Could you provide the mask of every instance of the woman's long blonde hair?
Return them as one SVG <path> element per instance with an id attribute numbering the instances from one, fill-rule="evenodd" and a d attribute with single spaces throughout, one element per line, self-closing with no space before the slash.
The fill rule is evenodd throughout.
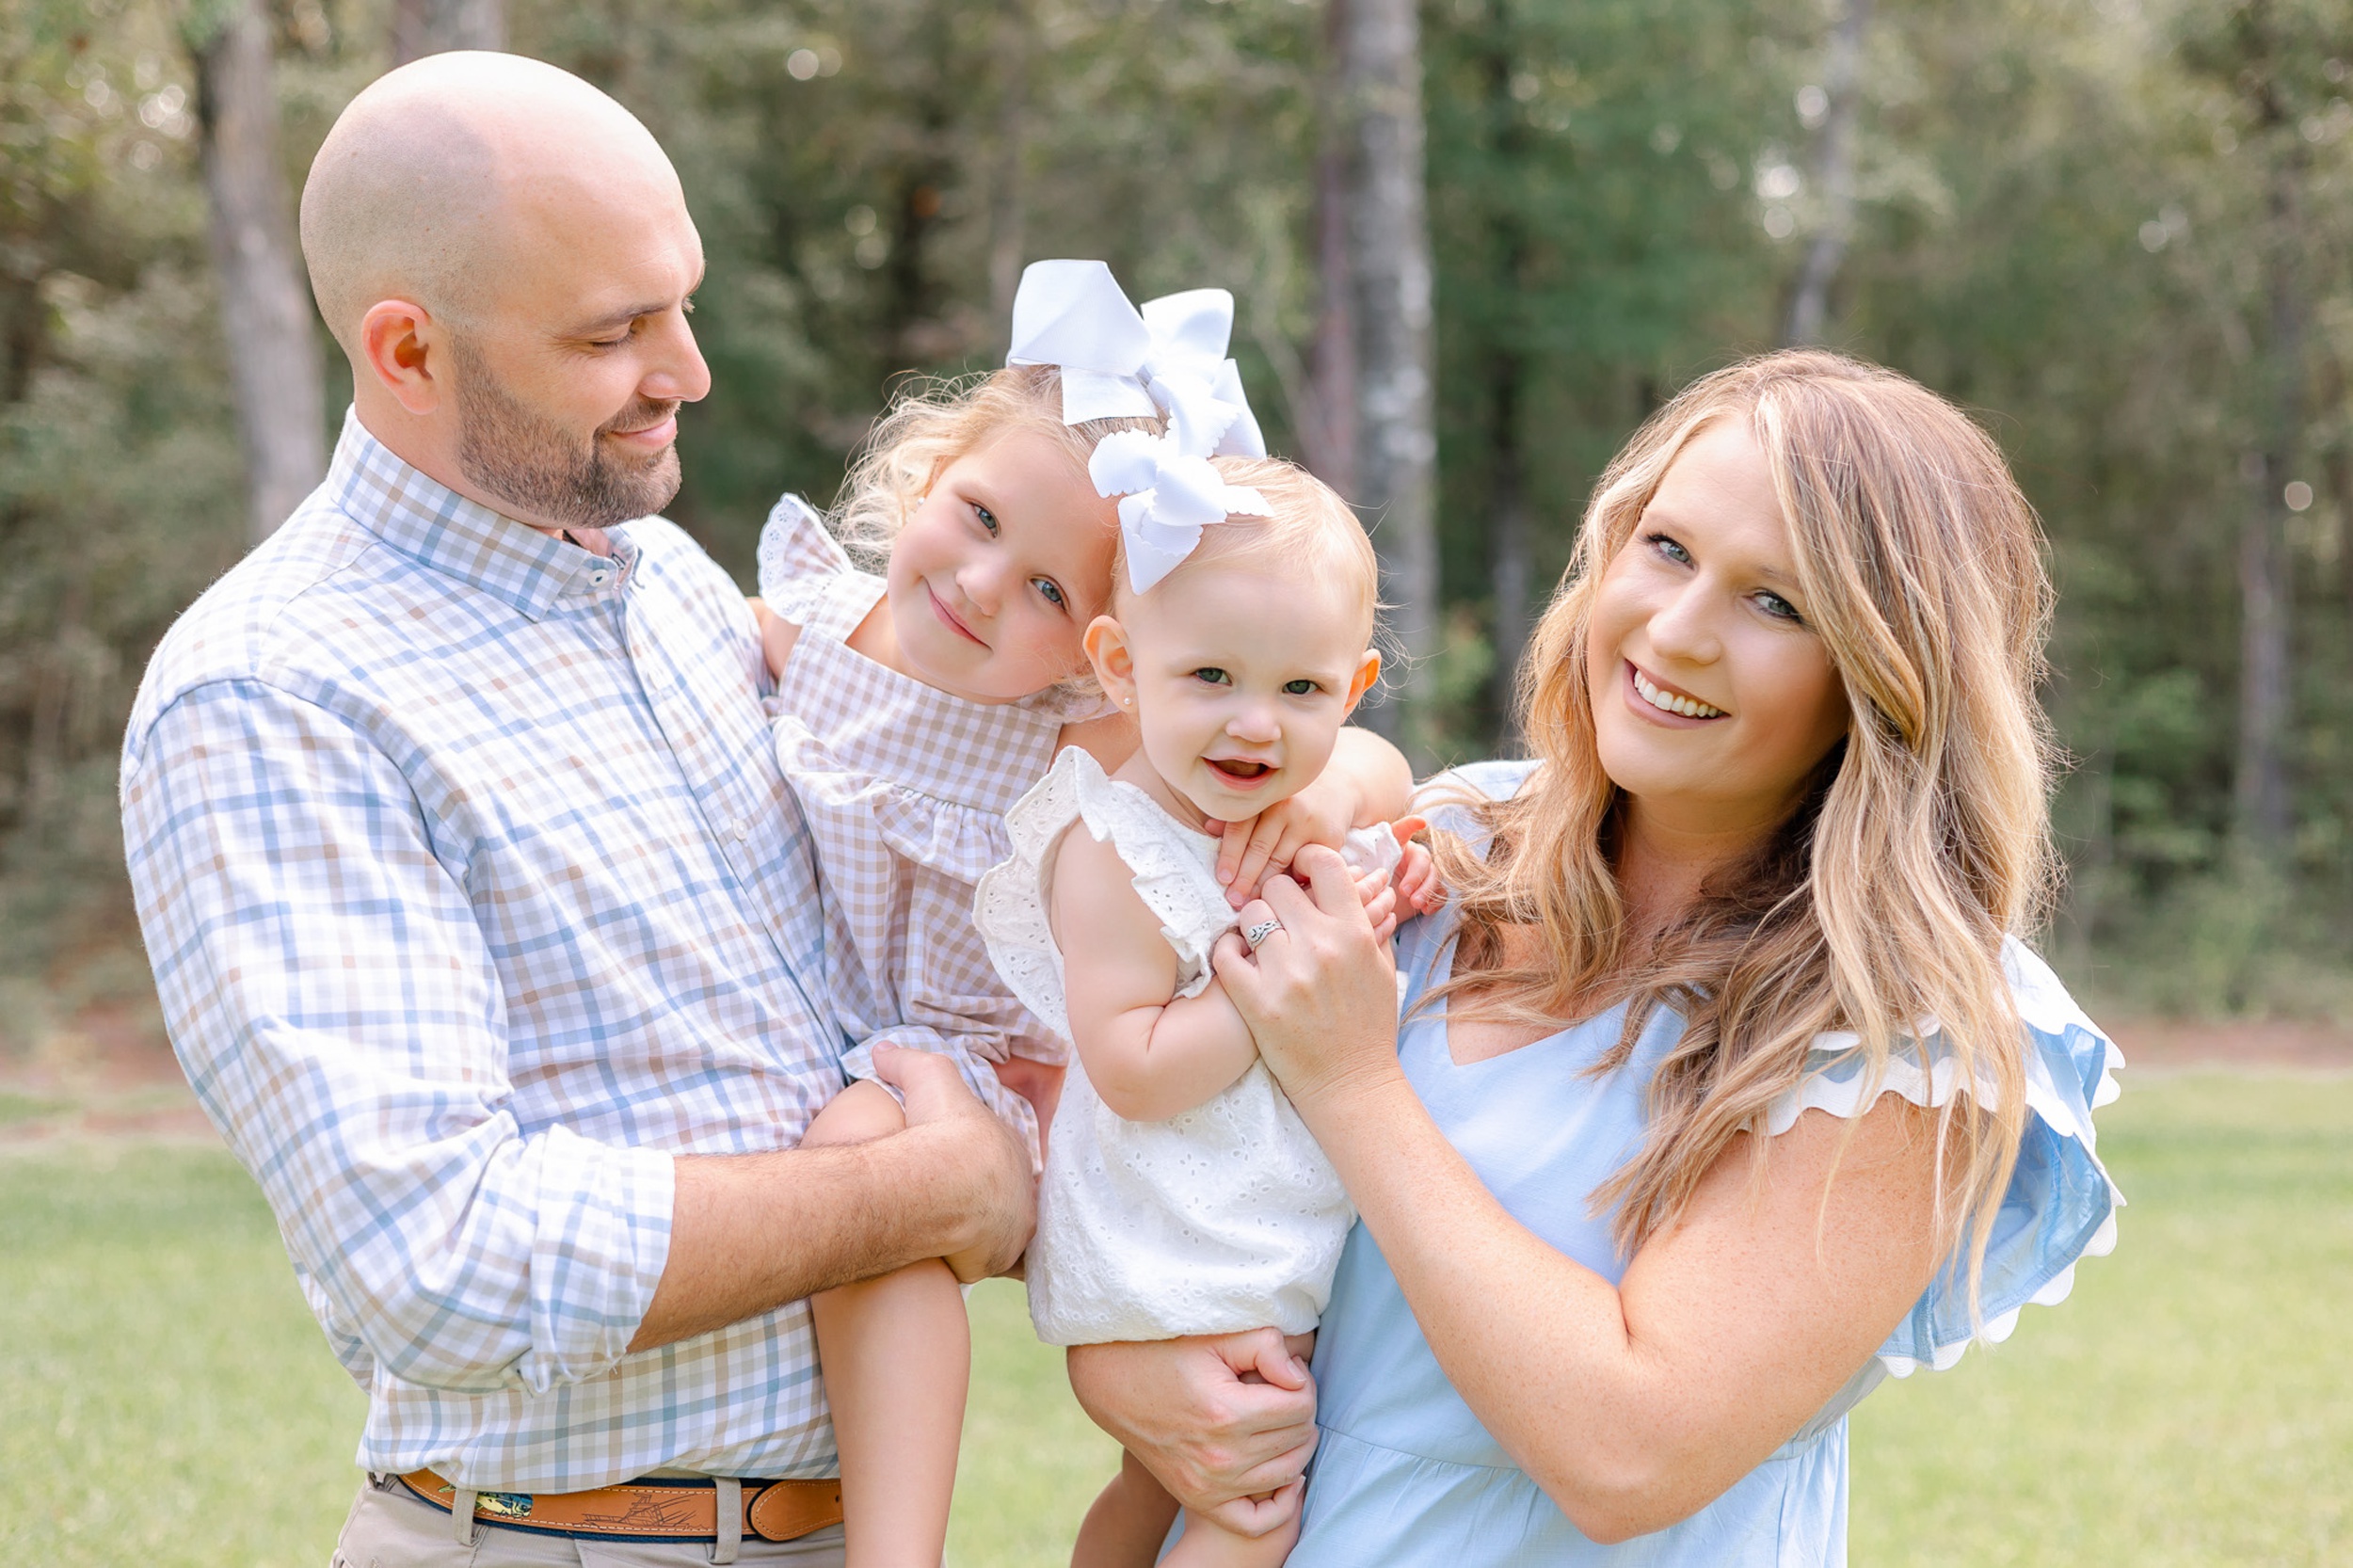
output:
<path id="1" fill-rule="evenodd" d="M 1462 909 L 1452 1005 L 1488 1016 L 1553 1023 L 1619 999 L 1629 1001 L 1625 1031 L 1605 1067 L 1624 1061 L 1649 1013 L 1666 1005 L 1687 1021 L 1652 1080 L 1643 1146 L 1595 1199 L 1626 1252 L 1682 1215 L 1703 1176 L 1744 1133 L 1762 1134 L 1769 1104 L 1800 1082 L 1817 1035 L 1850 1031 L 1876 1084 L 1895 1046 L 1934 1019 L 1963 1086 L 1940 1112 L 1940 1249 L 1967 1238 L 1972 1285 L 2018 1149 L 2025 1112 L 2024 1034 L 2001 968 L 2001 942 L 2037 920 L 2057 881 L 2046 810 L 2055 756 L 2036 694 L 2050 603 L 2038 522 L 1991 438 L 1947 403 L 1904 376 L 1822 351 L 1787 351 L 1755 359 L 1699 379 L 1646 423 L 1603 475 L 1585 518 L 1571 569 L 1534 633 L 1518 682 L 1527 740 L 1541 766 L 1514 798 L 1475 807 L 1492 841 L 1485 857 L 1442 840 L 1441 866 Z M 1789 534 L 1807 614 L 1844 685 L 1852 719 L 1788 821 L 1745 865 L 1714 880 L 1665 934 L 1633 932 L 1611 862 L 1624 798 L 1600 767 L 1588 687 L 1587 639 L 1598 587 L 1679 452 L 1705 424 L 1742 419 L 1766 457 Z M 1531 963 L 1509 963 L 1503 934 L 1523 925 L 1542 938 Z M 1766 1139 L 1750 1141 L 1761 1171 Z"/>

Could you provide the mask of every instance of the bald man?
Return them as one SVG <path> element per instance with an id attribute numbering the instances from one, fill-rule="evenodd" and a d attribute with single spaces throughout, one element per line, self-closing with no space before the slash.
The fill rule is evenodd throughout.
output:
<path id="1" fill-rule="evenodd" d="M 760 636 L 742 594 L 660 510 L 677 491 L 676 411 L 711 384 L 686 320 L 703 257 L 674 171 L 650 135 L 616 103 L 554 68 L 508 56 L 453 53 L 401 68 L 360 93 L 328 136 L 302 196 L 301 234 L 321 312 L 352 363 L 356 392 L 327 482 L 171 629 L 146 673 L 124 745 L 121 797 L 129 866 L 172 1041 L 206 1110 L 272 1202 L 299 1282 L 337 1355 L 368 1393 L 360 1488 L 336 1560 L 506 1562 L 841 1561 L 836 1464 L 805 1301 L 811 1293 L 936 1256 L 968 1279 L 1010 1266 L 1032 1223 L 1027 1155 L 939 1057 L 896 1052 L 907 1132 L 853 1148 L 797 1149 L 808 1119 L 840 1087 L 843 1034 L 824 1003 L 822 909 L 806 831 L 767 744 Z"/>

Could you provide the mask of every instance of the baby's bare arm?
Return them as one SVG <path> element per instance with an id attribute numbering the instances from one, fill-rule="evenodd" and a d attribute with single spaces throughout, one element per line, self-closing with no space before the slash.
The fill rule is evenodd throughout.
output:
<path id="1" fill-rule="evenodd" d="M 1062 841 L 1054 872 L 1051 922 L 1063 956 L 1071 1035 L 1086 1073 L 1106 1106 L 1128 1121 L 1161 1121 L 1200 1104 L 1236 1081 L 1257 1058 L 1252 1035 L 1217 983 L 1192 999 L 1172 1000 L 1177 981 L 1176 960 L 1155 917 L 1132 888 L 1132 873 L 1110 845 L 1096 842 L 1082 826 L 1075 826 Z"/>

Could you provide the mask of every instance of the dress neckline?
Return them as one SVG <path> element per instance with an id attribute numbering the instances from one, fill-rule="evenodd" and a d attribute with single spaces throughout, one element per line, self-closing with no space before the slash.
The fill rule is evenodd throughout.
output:
<path id="1" fill-rule="evenodd" d="M 1524 1057 L 1530 1051 L 1545 1050 L 1614 1018 L 1621 1030 L 1626 1002 L 1621 1001 L 1505 1051 L 1469 1061 L 1457 1059 L 1451 1044 L 1450 998 L 1441 997 L 1413 1018 L 1404 1034 L 1426 1029 L 1434 1036 L 1433 1053 L 1436 1061 L 1450 1072 L 1469 1073 Z M 1449 926 L 1414 995 L 1414 1000 L 1449 983 L 1458 945 L 1451 910 L 1448 914 Z M 1443 976 L 1436 973 L 1441 963 L 1447 971 Z"/>

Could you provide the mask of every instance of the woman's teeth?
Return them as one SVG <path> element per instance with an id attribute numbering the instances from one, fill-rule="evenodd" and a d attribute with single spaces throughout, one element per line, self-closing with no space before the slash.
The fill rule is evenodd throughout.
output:
<path id="1" fill-rule="evenodd" d="M 1695 699 L 1668 693 L 1647 679 L 1637 667 L 1633 674 L 1633 684 L 1643 699 L 1656 708 L 1683 716 L 1697 718 L 1712 718 L 1723 715 L 1724 711 Z"/>

